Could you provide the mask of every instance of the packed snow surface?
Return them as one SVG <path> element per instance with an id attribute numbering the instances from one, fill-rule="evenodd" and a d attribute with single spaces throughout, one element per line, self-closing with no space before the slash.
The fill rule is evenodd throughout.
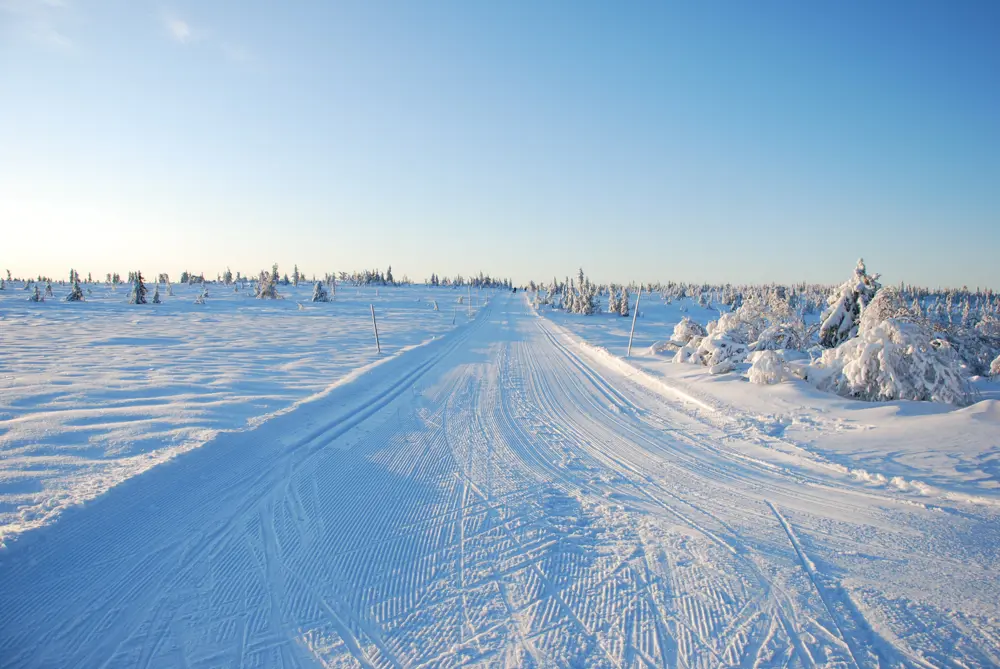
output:
<path id="1" fill-rule="evenodd" d="M 625 362 L 617 346 L 628 321 L 607 316 L 540 317 L 521 294 L 497 294 L 471 320 L 451 326 L 451 313 L 434 340 L 356 373 L 350 380 L 318 393 L 353 364 L 355 370 L 374 359 L 362 351 L 362 331 L 329 316 L 316 325 L 236 313 L 200 328 L 175 355 L 220 339 L 214 354 L 194 354 L 186 363 L 165 352 L 156 362 L 115 343 L 103 354 L 136 356 L 92 369 L 73 353 L 95 338 L 181 338 L 183 327 L 153 327 L 169 316 L 110 309 L 105 321 L 82 315 L 66 326 L 63 353 L 52 335 L 14 338 L 18 345 L 38 346 L 38 396 L 26 404 L 59 404 L 63 371 L 94 396 L 90 375 L 132 369 L 138 389 L 148 386 L 163 364 L 174 364 L 161 383 L 170 386 L 177 375 L 204 373 L 170 394 L 208 395 L 212 375 L 241 374 L 231 367 L 286 353 L 305 381 L 282 385 L 267 363 L 267 379 L 253 378 L 281 399 L 252 411 L 244 407 L 262 387 L 240 388 L 232 379 L 221 398 L 243 397 L 208 415 L 225 416 L 224 428 L 270 412 L 250 428 L 218 431 L 200 448 L 191 448 L 64 512 L 55 523 L 23 533 L 0 553 L 0 667 L 667 666 L 669 667 L 990 667 L 1000 665 L 997 478 L 985 464 L 978 475 L 923 460 L 912 466 L 936 479 L 932 494 L 900 475 L 898 485 L 881 484 L 882 470 L 853 476 L 850 446 L 802 435 L 836 433 L 838 423 L 850 439 L 886 428 L 902 444 L 907 420 L 926 421 L 919 430 L 926 441 L 957 426 L 971 427 L 943 451 L 995 459 L 998 411 L 991 399 L 955 412 L 932 404 L 924 415 L 912 415 L 909 404 L 867 405 L 807 390 L 790 381 L 751 385 L 736 375 L 709 376 L 703 367 L 671 365 L 687 373 L 669 375 L 654 355 Z M 640 315 L 635 349 L 669 337 L 676 320 L 654 332 L 653 320 Z M 46 316 L 4 311 L 4 324 L 29 329 Z M 906 454 L 884 453 L 872 458 L 885 469 L 909 467 Z M 432 325 L 396 330 L 403 343 L 421 343 Z M 50 419 L 60 444 L 87 441 L 62 428 L 68 417 Z M 245 359 L 219 360 L 234 339 L 249 342 Z M 352 362 L 321 361 L 359 338 Z M 5 394 L 27 373 L 6 371 Z M 3 352 L 26 366 L 32 356 Z M 218 429 L 219 425 L 200 418 L 199 429 Z M 878 437 L 860 443 L 878 453 Z"/>

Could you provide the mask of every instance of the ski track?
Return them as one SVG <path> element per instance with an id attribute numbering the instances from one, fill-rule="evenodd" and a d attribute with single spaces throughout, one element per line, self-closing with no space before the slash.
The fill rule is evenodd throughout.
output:
<path id="1" fill-rule="evenodd" d="M 758 435 L 737 434 L 583 356 L 563 331 L 535 315 L 520 296 L 499 295 L 468 325 L 427 348 L 397 358 L 315 405 L 307 404 L 248 433 L 228 435 L 127 482 L 0 555 L 0 667 L 429 667 L 462 665 L 635 667 L 993 667 L 1000 655 L 997 609 L 961 611 L 909 599 L 893 564 L 947 576 L 974 558 L 983 601 L 997 601 L 996 558 L 963 532 L 997 520 L 964 512 L 941 513 L 840 482 L 775 466 L 752 454 Z M 882 577 L 897 586 L 891 593 L 877 588 Z"/>

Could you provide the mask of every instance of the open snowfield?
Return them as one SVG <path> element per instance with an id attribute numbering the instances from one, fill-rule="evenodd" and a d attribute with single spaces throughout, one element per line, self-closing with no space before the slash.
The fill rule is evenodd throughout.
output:
<path id="1" fill-rule="evenodd" d="M 961 410 L 898 403 L 875 406 L 810 393 L 791 382 L 768 388 L 643 356 L 629 365 L 580 339 L 620 354 L 629 319 L 536 314 L 522 294 L 499 293 L 469 321 L 452 327 L 453 300 L 433 313 L 423 288 L 383 292 L 387 351 L 432 340 L 329 387 L 374 359 L 366 326 L 368 294 L 299 312 L 293 300 L 262 306 L 238 300 L 135 309 L 115 297 L 80 305 L 14 303 L 3 294 L 3 461 L 8 515 L 41 489 L 67 490 L 95 464 L 72 465 L 74 458 L 117 461 L 164 452 L 173 456 L 62 512 L 55 522 L 20 534 L 0 552 L 0 667 L 594 666 L 739 667 L 994 667 L 1000 665 L 1000 511 L 996 469 L 998 419 L 995 399 Z M 668 336 L 669 309 L 657 317 L 652 305 L 637 327 L 637 349 Z"/>
<path id="2" fill-rule="evenodd" d="M 68 286 L 53 286 L 54 296 L 39 304 L 25 301 L 30 292 L 15 283 L 0 293 L 0 544 L 23 531 L 49 521 L 61 511 L 179 453 L 206 442 L 221 431 L 248 428 L 265 417 L 319 393 L 377 359 L 369 305 L 374 303 L 385 357 L 439 336 L 468 321 L 466 307 L 455 310 L 458 291 L 426 288 L 342 288 L 333 303 L 311 303 L 312 283 L 280 288 L 284 300 L 254 300 L 250 288 L 236 292 L 233 286 L 210 285 L 205 305 L 193 304 L 201 286 L 174 285 L 172 298 L 161 285 L 163 304 L 127 305 L 129 285 L 112 289 L 94 283 L 85 303 L 62 302 Z"/>

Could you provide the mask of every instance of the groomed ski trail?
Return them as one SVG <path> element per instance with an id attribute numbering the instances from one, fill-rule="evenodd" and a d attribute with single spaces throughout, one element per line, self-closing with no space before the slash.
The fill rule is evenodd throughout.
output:
<path id="1" fill-rule="evenodd" d="M 478 664 L 493 666 L 694 667 L 883 667 L 996 666 L 1000 652 L 996 615 L 975 602 L 997 600 L 996 556 L 972 537 L 996 524 L 988 515 L 933 508 L 767 464 L 759 458 L 759 446 L 582 355 L 562 331 L 534 314 L 520 295 L 500 294 L 466 328 L 377 367 L 321 399 L 270 420 L 251 432 L 229 434 L 129 481 L 0 554 L 0 667 L 430 667 Z M 968 604 L 966 611 L 914 598 L 928 578 L 930 586 Z"/>

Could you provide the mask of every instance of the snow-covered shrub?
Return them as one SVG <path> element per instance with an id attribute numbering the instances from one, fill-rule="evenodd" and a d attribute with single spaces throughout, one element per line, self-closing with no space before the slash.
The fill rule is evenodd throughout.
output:
<path id="1" fill-rule="evenodd" d="M 735 363 L 731 360 L 726 359 L 709 367 L 709 374 L 716 375 L 727 373 L 733 371 L 735 368 Z"/>
<path id="2" fill-rule="evenodd" d="M 992 362 L 990 368 L 990 376 L 995 379 L 1000 377 L 1000 354 Z"/>
<path id="3" fill-rule="evenodd" d="M 36 283 L 35 285 L 33 293 L 29 296 L 28 301 L 35 302 L 40 302 L 45 300 L 41 293 Z"/>
<path id="4" fill-rule="evenodd" d="M 261 271 L 259 277 L 256 289 L 255 297 L 258 299 L 281 299 L 276 289 L 280 276 L 278 272 L 278 266 L 275 262 L 271 272 Z"/>
<path id="5" fill-rule="evenodd" d="M 670 341 L 679 346 L 683 346 L 689 343 L 692 339 L 704 337 L 708 334 L 705 328 L 698 323 L 692 320 L 688 316 L 684 316 L 675 326 Z"/>
<path id="6" fill-rule="evenodd" d="M 329 302 L 329 296 L 322 282 L 317 281 L 314 286 L 314 291 L 311 300 L 313 302 Z"/>
<path id="7" fill-rule="evenodd" d="M 825 348 L 832 348 L 853 337 L 857 336 L 861 314 L 875 296 L 880 287 L 878 274 L 868 275 L 863 259 L 859 259 L 852 278 L 835 290 L 828 300 L 828 307 L 821 317 L 820 342 Z"/>
<path id="8" fill-rule="evenodd" d="M 988 374 L 994 357 L 1000 352 L 1000 336 L 987 334 L 984 330 L 959 325 L 945 328 L 940 334 L 953 348 L 961 361 L 969 376 Z"/>
<path id="9" fill-rule="evenodd" d="M 780 323 L 771 325 L 764 329 L 750 348 L 755 351 L 767 351 L 792 349 L 799 350 L 803 349 L 806 343 L 804 329 L 789 323 Z"/>
<path id="10" fill-rule="evenodd" d="M 744 362 L 749 351 L 746 344 L 732 340 L 723 333 L 717 333 L 702 337 L 694 337 L 685 345 L 678 350 L 673 359 L 675 363 L 685 362 L 705 365 L 713 368 L 712 373 L 722 373 L 718 370 L 731 371 L 736 363 Z"/>
<path id="11" fill-rule="evenodd" d="M 154 287 L 154 293 L 152 299 L 152 304 L 161 304 L 161 299 L 159 294 L 158 285 L 157 283 Z"/>
<path id="12" fill-rule="evenodd" d="M 779 383 L 789 376 L 788 366 L 783 356 L 774 350 L 763 350 L 752 355 L 753 361 L 748 373 L 748 378 L 751 383 L 766 385 Z"/>
<path id="13" fill-rule="evenodd" d="M 132 287 L 129 298 L 129 304 L 135 305 L 138 304 L 146 304 L 147 302 L 146 298 L 147 290 L 140 271 L 136 271 L 132 277 Z"/>
<path id="14" fill-rule="evenodd" d="M 862 315 L 857 337 L 847 340 L 835 348 L 825 350 L 815 365 L 826 373 L 821 374 L 818 387 L 846 396 L 870 401 L 909 400 L 945 402 L 950 404 L 965 405 L 971 400 L 972 391 L 961 372 L 960 360 L 948 341 L 934 338 L 928 328 L 911 320 L 899 310 L 895 291 L 885 290 L 872 301 L 869 314 Z M 878 317 L 888 313 L 894 315 L 879 321 Z"/>
<path id="15" fill-rule="evenodd" d="M 70 302 L 77 301 L 83 301 L 84 297 L 83 292 L 80 286 L 78 276 L 75 271 L 76 270 L 71 269 L 70 274 L 71 292 L 66 296 L 65 300 Z"/>

